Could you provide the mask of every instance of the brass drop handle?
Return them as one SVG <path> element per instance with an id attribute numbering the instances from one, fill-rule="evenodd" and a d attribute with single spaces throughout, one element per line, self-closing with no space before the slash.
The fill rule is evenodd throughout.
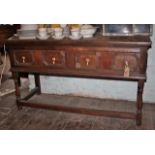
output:
<path id="1" fill-rule="evenodd" d="M 56 58 L 54 57 L 52 57 L 52 64 L 55 64 Z"/>
<path id="2" fill-rule="evenodd" d="M 129 77 L 130 73 L 130 69 L 128 61 L 125 61 L 124 72 L 124 77 Z"/>
<path id="3" fill-rule="evenodd" d="M 24 56 L 22 56 L 22 63 L 25 63 L 26 57 Z"/>
<path id="4" fill-rule="evenodd" d="M 125 61 L 125 69 L 129 67 L 129 65 L 128 61 Z"/>
<path id="5" fill-rule="evenodd" d="M 90 58 L 86 58 L 85 60 L 86 62 L 87 67 L 88 66 L 90 62 Z"/>

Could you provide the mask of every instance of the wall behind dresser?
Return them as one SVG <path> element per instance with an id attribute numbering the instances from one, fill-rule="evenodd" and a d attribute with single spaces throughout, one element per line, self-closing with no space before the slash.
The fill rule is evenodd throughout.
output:
<path id="1" fill-rule="evenodd" d="M 136 99 L 137 83 L 135 82 L 124 82 L 120 81 L 100 80 L 87 79 L 73 78 L 52 77 L 46 76 L 41 76 L 41 80 L 42 92 L 50 94 L 50 93 L 55 94 L 70 94 L 74 95 L 87 96 L 101 98 L 119 99 L 124 100 L 128 100 L 135 101 Z M 153 25 L 154 29 L 153 36 L 151 37 L 152 41 L 152 49 L 149 50 L 148 60 L 147 81 L 145 85 L 144 94 L 144 101 L 146 102 L 155 103 L 155 25 Z M 33 77 L 34 76 L 30 76 L 30 88 L 34 87 Z"/>

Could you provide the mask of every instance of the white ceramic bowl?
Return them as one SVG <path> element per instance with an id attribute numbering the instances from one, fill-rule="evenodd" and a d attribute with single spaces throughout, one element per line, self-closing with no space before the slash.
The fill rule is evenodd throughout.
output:
<path id="1" fill-rule="evenodd" d="M 96 28 L 94 26 L 87 24 L 83 25 L 81 27 L 81 34 L 84 38 L 88 38 L 93 37 L 94 33 L 96 32 Z"/>
<path id="2" fill-rule="evenodd" d="M 81 35 L 85 38 L 89 38 L 93 37 L 94 33 L 96 32 L 96 28 L 90 28 L 88 29 L 81 29 Z"/>

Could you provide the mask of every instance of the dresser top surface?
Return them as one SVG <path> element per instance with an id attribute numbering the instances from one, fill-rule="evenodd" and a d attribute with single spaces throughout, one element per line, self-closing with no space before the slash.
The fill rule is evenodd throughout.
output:
<path id="1" fill-rule="evenodd" d="M 32 40 L 21 40 L 16 37 L 10 37 L 6 43 L 7 46 L 16 46 L 21 45 L 38 46 L 58 46 L 56 45 L 63 46 L 99 46 L 103 46 L 107 45 L 112 46 L 147 46 L 151 46 L 151 42 L 150 37 L 146 36 L 120 36 L 122 37 L 114 36 L 105 36 L 107 37 L 99 36 L 95 36 L 95 37 L 87 39 L 73 40 L 68 39 L 58 40 L 50 39 L 52 38 L 45 40 L 40 40 L 36 39 Z"/>

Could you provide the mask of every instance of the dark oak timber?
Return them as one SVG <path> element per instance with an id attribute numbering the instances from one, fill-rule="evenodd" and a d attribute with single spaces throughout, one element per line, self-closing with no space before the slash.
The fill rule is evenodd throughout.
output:
<path id="1" fill-rule="evenodd" d="M 25 101 L 31 98 L 34 94 L 38 93 L 39 88 L 37 87 L 36 87 L 30 91 L 28 95 L 27 95 L 23 98 L 22 99 L 22 100 L 26 100 Z"/>
<path id="2" fill-rule="evenodd" d="M 38 88 L 37 91 L 38 94 L 41 94 L 41 89 L 40 78 L 39 74 L 34 74 L 35 82 L 35 86 Z"/>
<path id="3" fill-rule="evenodd" d="M 141 123 L 142 119 L 142 114 L 143 100 L 143 95 L 144 81 L 143 80 L 139 80 L 138 84 L 137 97 L 137 117 L 136 115 L 137 119 L 136 118 L 137 122 L 136 121 L 137 125 L 141 125 L 142 121 Z"/>
<path id="4" fill-rule="evenodd" d="M 19 101 L 21 97 L 20 88 L 19 75 L 19 73 L 17 72 L 13 72 L 13 75 L 15 87 L 16 101 L 17 106 L 19 110 L 23 108 L 22 107 Z"/>
<path id="5" fill-rule="evenodd" d="M 136 36 L 114 37 L 107 37 L 97 36 L 91 39 L 83 39 L 76 41 L 71 40 L 67 39 L 61 40 L 47 39 L 49 40 L 20 40 L 15 37 L 10 38 L 6 44 L 7 48 L 8 46 L 11 63 L 11 69 L 15 83 L 17 101 L 17 105 L 19 109 L 23 106 L 27 106 L 39 108 L 64 111 L 65 112 L 69 112 L 93 115 L 104 116 L 116 117 L 123 118 L 136 119 L 137 125 L 141 125 L 142 121 L 143 94 L 144 84 L 146 80 L 147 58 L 147 51 L 151 46 L 151 42 L 149 36 Z M 111 111 L 106 111 L 102 110 L 70 107 L 54 105 L 49 105 L 36 103 L 32 103 L 27 100 L 36 93 L 41 94 L 40 75 L 62 76 L 67 77 L 71 77 L 90 78 L 115 80 L 134 81 L 138 82 L 137 96 L 136 113 L 132 113 Z M 29 93 L 25 98 L 21 99 L 20 94 L 20 86 L 19 79 L 21 74 L 33 74 L 35 79 L 35 84 L 36 88 Z"/>
<path id="6" fill-rule="evenodd" d="M 131 119 L 135 119 L 136 117 L 137 116 L 133 113 L 129 112 L 124 112 L 108 111 L 93 109 L 83 108 L 75 107 L 77 108 L 73 107 L 72 107 L 57 105 L 50 105 L 52 104 L 48 105 L 44 104 L 34 103 L 27 102 L 23 100 L 20 101 L 20 102 L 22 106 L 29 106 L 34 108 L 38 108 L 47 109 L 59 111 L 58 110 L 65 112 L 69 112 L 76 113 L 85 114 L 99 116 L 104 116 L 115 117 L 122 118 Z"/>

